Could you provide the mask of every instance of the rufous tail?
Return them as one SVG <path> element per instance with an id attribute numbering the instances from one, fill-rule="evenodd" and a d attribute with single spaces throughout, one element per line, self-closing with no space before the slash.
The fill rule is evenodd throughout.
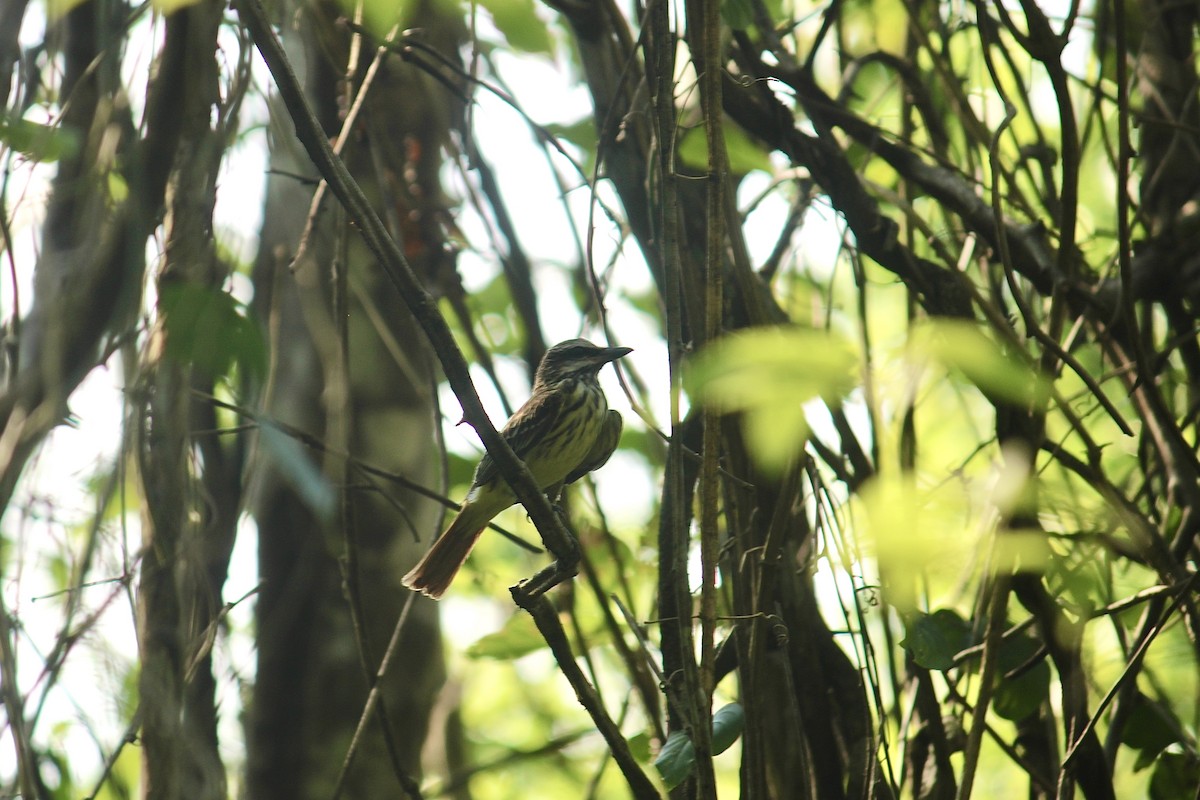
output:
<path id="1" fill-rule="evenodd" d="M 402 584 L 408 588 L 434 599 L 439 599 L 449 586 L 487 525 L 488 518 L 479 519 L 479 513 L 472 513 L 473 509 L 468 504 L 411 571 L 403 577 Z"/>

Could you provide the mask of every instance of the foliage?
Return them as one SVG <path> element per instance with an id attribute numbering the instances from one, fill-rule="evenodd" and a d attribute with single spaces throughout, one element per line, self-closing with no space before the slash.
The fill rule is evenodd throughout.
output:
<path id="1" fill-rule="evenodd" d="M 273 138 L 271 200 L 302 216 L 313 198 L 314 150 L 291 152 L 308 100 L 375 205 L 367 220 L 338 188 L 301 240 L 269 222 L 253 274 L 231 263 L 216 213 L 229 203 L 263 77 L 252 65 L 268 26 L 247 25 L 258 4 L 153 3 L 121 17 L 90 0 L 55 5 L 38 42 L 5 31 L 0 52 L 12 74 L 3 115 L 6 370 L 0 409 L 0 501 L 3 507 L 0 673 L 9 747 L 0 795 L 128 797 L 225 797 L 252 780 L 264 730 L 302 736 L 336 766 L 304 790 L 335 796 L 353 762 L 378 766 L 367 794 L 612 797 L 1110 797 L 1192 798 L 1200 781 L 1200 615 L 1197 598 L 1200 509 L 1196 247 L 1200 130 L 1194 7 L 1176 3 L 972 4 L 866 0 L 812 6 L 751 0 L 638 6 L 509 0 L 376 4 L 293 11 L 288 54 L 319 53 L 302 87 L 278 71 Z M 514 604 L 507 588 L 549 561 L 488 533 L 440 607 L 451 679 L 427 732 L 425 715 L 443 678 L 400 657 L 438 652 L 402 637 L 437 634 L 433 610 L 387 584 L 394 562 L 436 532 L 437 498 L 461 500 L 481 448 L 457 423 L 475 402 L 458 380 L 459 353 L 424 345 L 452 331 L 494 421 L 521 403 L 545 345 L 580 333 L 636 349 L 603 384 L 627 426 L 614 458 L 560 500 L 581 549 L 578 576 L 549 594 L 554 605 Z M 262 719 L 259 691 L 277 677 L 316 684 L 382 742 L 364 747 L 345 730 Z M 261 590 L 262 606 L 299 615 L 313 650 L 272 674 L 268 629 L 229 619 Z M 235 546 L 253 552 L 245 510 L 258 513 L 263 553 L 298 557 L 292 582 L 239 581 Z M 454 387 L 440 389 L 444 465 L 426 456 L 435 355 Z M 103 458 L 62 470 L 57 459 L 91 450 L 63 421 L 106 434 Z M 518 506 L 495 521 L 529 543 L 540 533 Z M 396 295 L 396 264 L 420 278 L 423 294 Z M 398 263 L 369 234 L 382 220 L 400 246 Z M 291 492 L 269 520 L 260 498 L 282 486 Z M 396 41 L 376 74 L 374 45 L 394 28 Z M 80 674 L 104 676 L 82 700 Z M 353 629 L 353 648 L 325 633 Z"/>
<path id="2" fill-rule="evenodd" d="M 674 731 L 665 741 L 654 763 L 668 788 L 674 788 L 683 782 L 696 767 L 696 757 L 694 747 L 686 734 L 681 731 Z M 713 755 L 718 755 L 728 749 L 740 736 L 744 722 L 744 713 L 738 704 L 730 703 L 717 710 L 713 715 L 712 746 Z"/>

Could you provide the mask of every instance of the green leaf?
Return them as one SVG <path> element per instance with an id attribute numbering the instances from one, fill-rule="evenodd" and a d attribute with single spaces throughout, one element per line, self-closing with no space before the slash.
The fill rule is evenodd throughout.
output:
<path id="1" fill-rule="evenodd" d="M 1190 755 L 1182 753 L 1169 752 L 1163 754 L 1157 761 L 1150 781 L 1149 792 L 1150 800 L 1194 800 L 1200 780 L 1200 761 Z"/>
<path id="2" fill-rule="evenodd" d="M 584 153 L 584 157 L 579 166 L 589 178 L 594 170 L 598 139 L 594 119 L 590 115 L 577 121 L 565 124 L 549 123 L 543 126 L 546 132 L 562 143 L 573 145 Z M 646 309 L 648 313 L 657 314 L 657 295 L 651 292 L 646 293 L 652 308 Z"/>
<path id="3" fill-rule="evenodd" d="M 629 738 L 628 743 L 630 751 L 634 758 L 641 763 L 645 763 L 650 760 L 651 752 L 651 737 L 649 733 L 643 731 Z"/>
<path id="4" fill-rule="evenodd" d="M 62 18 L 74 8 L 79 5 L 85 0 L 47 0 L 47 16 L 50 21 L 56 21 Z"/>
<path id="5" fill-rule="evenodd" d="M 954 610 L 940 609 L 931 614 L 918 614 L 908 627 L 907 637 L 899 644 L 911 652 L 916 663 L 929 669 L 945 671 L 953 666 L 955 655 L 971 644 L 971 631 L 966 622 Z"/>
<path id="6" fill-rule="evenodd" d="M 338 0 L 348 17 L 356 18 L 355 12 L 360 12 L 363 25 L 379 39 L 383 39 L 394 25 L 401 21 L 407 27 L 407 22 L 413 18 L 414 0 L 364 0 L 359 8 L 349 0 Z"/>
<path id="7" fill-rule="evenodd" d="M 668 789 L 673 789 L 685 780 L 695 765 L 695 753 L 693 744 L 684 732 L 676 730 L 669 735 L 654 763 Z M 713 716 L 712 746 L 714 755 L 718 755 L 728 749 L 743 732 L 745 719 L 743 707 L 736 703 L 730 703 L 718 710 Z"/>
<path id="8" fill-rule="evenodd" d="M 1178 738 L 1174 732 L 1180 728 L 1178 722 L 1172 719 L 1167 709 L 1143 696 L 1140 696 L 1122 731 L 1121 743 L 1138 751 L 1138 757 L 1134 766 L 1135 771 L 1139 771 L 1154 763 L 1162 752 L 1169 746 L 1177 742 Z"/>
<path id="9" fill-rule="evenodd" d="M 743 174 L 755 170 L 759 170 L 769 173 L 773 172 L 769 151 L 757 140 L 748 135 L 742 127 L 732 124 L 725 124 L 724 129 L 724 136 L 730 170 L 736 174 Z"/>
<path id="10" fill-rule="evenodd" d="M 158 12 L 164 15 L 168 15 L 182 8 L 198 3 L 200 0 L 151 0 L 151 3 Z"/>
<path id="11" fill-rule="evenodd" d="M 553 56 L 555 51 L 555 43 L 547 25 L 537 12 L 537 7 L 533 0 L 481 0 L 481 4 L 491 15 L 494 23 L 510 45 L 515 49 L 530 53 Z"/>
<path id="12" fill-rule="evenodd" d="M 1049 544 L 1049 538 L 1043 531 L 1032 529 L 1030 530 L 1006 530 L 997 536 L 992 568 L 995 571 L 1019 570 L 1026 572 L 1045 572 L 1052 563 L 1053 553 Z"/>
<path id="13" fill-rule="evenodd" d="M 50 746 L 40 750 L 39 756 L 43 763 L 42 768 L 47 773 L 55 776 L 54 787 L 48 796 L 50 800 L 66 800 L 79 796 L 79 792 L 72 782 L 71 761 L 67 753 L 57 747 Z M 56 731 L 59 737 L 64 735 Z"/>
<path id="14" fill-rule="evenodd" d="M 123 747 L 109 775 L 109 779 L 104 782 L 100 791 L 96 796 L 96 800 L 126 800 L 133 795 L 140 784 L 141 774 L 141 765 L 140 748 Z"/>
<path id="15" fill-rule="evenodd" d="M 921 610 L 917 602 L 919 582 L 931 575 L 957 574 L 967 565 L 977 560 L 981 539 L 976 530 L 978 525 L 964 493 L 950 481 L 926 487 L 915 473 L 886 469 L 865 483 L 857 493 L 865 514 L 865 542 L 873 549 L 879 565 L 880 577 L 887 601 L 906 616 Z"/>
<path id="16" fill-rule="evenodd" d="M 0 121 L 0 140 L 16 151 L 34 161 L 45 163 L 58 161 L 77 152 L 80 144 L 80 137 L 78 131 L 59 125 L 51 126 L 20 118 L 10 118 Z"/>
<path id="17" fill-rule="evenodd" d="M 871 4 L 871 14 L 875 40 L 880 50 L 899 56 L 903 55 L 905 39 L 910 22 L 908 6 L 896 0 L 874 0 Z"/>
<path id="18" fill-rule="evenodd" d="M 714 755 L 718 755 L 728 749 L 738 738 L 744 729 L 745 717 L 744 711 L 741 705 L 737 703 L 729 703 L 717 711 L 713 716 L 713 723 L 712 746 Z"/>
<path id="19" fill-rule="evenodd" d="M 540 634 L 531 616 L 527 614 L 513 614 L 499 631 L 483 636 L 467 648 L 466 655 L 473 659 L 489 658 L 498 660 L 511 661 L 546 647 L 546 643 Z"/>
<path id="20" fill-rule="evenodd" d="M 722 18 L 731 29 L 740 31 L 750 28 L 753 24 L 753 7 L 750 0 L 722 0 L 720 11 Z"/>
<path id="21" fill-rule="evenodd" d="M 1023 404 L 1044 402 L 1049 392 L 1049 382 L 1019 356 L 995 343 L 976 323 L 960 320 L 932 320 L 915 328 L 911 341 L 914 354 L 921 358 L 937 360 L 950 371 L 959 373 L 988 396 Z"/>
<path id="22" fill-rule="evenodd" d="M 754 170 L 772 172 L 772 165 L 768 154 L 765 149 L 752 139 L 737 125 L 724 125 L 724 136 L 730 171 L 737 174 L 744 174 Z M 678 146 L 678 154 L 681 162 L 694 169 L 703 170 L 708 169 L 708 150 L 706 134 L 701 126 L 687 130 L 683 135 Z"/>
<path id="23" fill-rule="evenodd" d="M 686 734 L 681 731 L 677 730 L 669 735 L 654 763 L 668 789 L 673 789 L 684 781 L 695 764 L 695 755 L 693 746 Z"/>
<path id="24" fill-rule="evenodd" d="M 248 377 L 256 380 L 265 375 L 267 360 L 265 343 L 260 328 L 248 315 L 248 310 L 229 294 L 217 288 L 193 283 L 181 283 L 162 287 L 159 300 L 159 310 L 163 320 L 167 355 L 183 363 L 193 365 L 214 379 L 229 378 L 235 365 Z"/>
<path id="25" fill-rule="evenodd" d="M 1048 696 L 1052 676 L 1049 664 L 1044 657 L 1014 678 L 1004 681 L 1003 675 L 1026 664 L 1037 653 L 1039 645 L 1031 638 L 1018 635 L 1001 643 L 998 661 L 998 681 L 993 699 L 993 708 L 998 715 L 1008 720 L 1019 721 L 1036 712 Z"/>
<path id="26" fill-rule="evenodd" d="M 830 332 L 794 327 L 770 327 L 754 329 L 724 337 L 698 356 L 685 378 L 688 391 L 704 402 L 724 412 L 744 412 L 743 425 L 751 453 L 764 471 L 778 472 L 802 449 L 810 431 L 803 407 L 805 403 L 820 398 L 833 405 L 851 391 L 857 383 L 858 359 L 852 344 Z"/>
<path id="27" fill-rule="evenodd" d="M 129 193 L 129 189 L 128 184 L 122 175 L 115 171 L 109 171 L 106 176 L 109 200 L 114 204 L 122 204 L 128 199 Z"/>

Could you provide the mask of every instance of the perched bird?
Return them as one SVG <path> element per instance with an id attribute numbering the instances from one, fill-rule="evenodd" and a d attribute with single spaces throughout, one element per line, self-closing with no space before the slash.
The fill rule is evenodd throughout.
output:
<path id="1" fill-rule="evenodd" d="M 630 347 L 599 347 L 581 338 L 558 343 L 546 352 L 536 372 L 531 396 L 499 432 L 526 464 L 540 489 L 555 500 L 565 484 L 571 483 L 606 463 L 618 444 L 623 422 L 619 413 L 609 408 L 597 378 L 599 370 L 606 364 L 632 352 Z M 416 566 L 401 580 L 406 587 L 436 599 L 444 593 L 488 523 L 500 512 L 516 503 L 516 496 L 489 456 L 485 454 L 477 467 L 471 487 L 457 517 Z"/>

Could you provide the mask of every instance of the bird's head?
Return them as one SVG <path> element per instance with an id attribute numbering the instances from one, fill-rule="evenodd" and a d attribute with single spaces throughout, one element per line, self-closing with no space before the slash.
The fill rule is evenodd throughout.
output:
<path id="1" fill-rule="evenodd" d="M 573 339 L 558 343 L 549 349 L 543 357 L 537 371 L 535 379 L 535 388 L 541 386 L 553 386 L 565 380 L 594 378 L 603 365 L 627 355 L 633 349 L 626 347 L 600 347 L 584 339 Z"/>

